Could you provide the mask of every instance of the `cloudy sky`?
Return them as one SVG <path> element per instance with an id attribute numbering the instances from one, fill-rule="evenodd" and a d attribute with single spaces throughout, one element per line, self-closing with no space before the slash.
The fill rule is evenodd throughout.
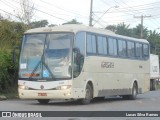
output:
<path id="1" fill-rule="evenodd" d="M 111 25 L 115 24 L 116 25 L 123 22 L 128 25 L 132 28 L 141 23 L 141 19 L 139 18 L 135 18 L 134 16 L 140 17 L 141 15 L 146 16 L 151 16 L 149 17 L 145 17 L 144 20 L 144 26 L 148 28 L 150 30 L 155 30 L 159 32 L 160 32 L 160 4 L 160 0 L 93 0 L 93 23 L 94 27 L 104 28 L 108 25 Z M 55 24 L 59 25 L 68 21 L 75 19 L 79 22 L 83 23 L 83 24 L 87 25 L 89 24 L 90 4 L 91 0 L 32 0 L 36 9 L 35 8 L 34 15 L 32 21 L 36 21 L 43 20 L 45 19 L 49 21 L 49 24 Z M 0 12 L 2 15 L 6 15 L 8 13 L 12 13 L 10 14 L 15 15 L 19 10 L 20 12 L 20 0 L 0 0 Z M 11 19 L 16 19 L 13 15 Z M 115 6 L 119 6 L 116 9 Z M 100 19 L 98 19 L 102 16 L 104 16 Z"/>

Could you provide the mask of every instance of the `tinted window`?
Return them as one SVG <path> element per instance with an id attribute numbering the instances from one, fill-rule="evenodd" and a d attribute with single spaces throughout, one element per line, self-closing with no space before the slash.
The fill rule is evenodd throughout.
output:
<path id="1" fill-rule="evenodd" d="M 104 37 L 98 36 L 97 39 L 98 48 L 98 52 L 99 54 L 103 54 L 104 55 L 105 54 L 106 56 L 107 52 L 107 42 L 106 37 Z"/>
<path id="2" fill-rule="evenodd" d="M 136 43 L 136 57 L 138 58 L 142 58 L 142 44 L 140 43 Z"/>
<path id="3" fill-rule="evenodd" d="M 87 53 L 95 54 L 96 52 L 96 39 L 95 35 L 87 34 Z"/>
<path id="4" fill-rule="evenodd" d="M 143 56 L 144 58 L 148 58 L 149 56 L 149 45 L 145 44 L 143 44 Z"/>
<path id="5" fill-rule="evenodd" d="M 85 50 L 85 32 L 79 32 L 78 34 L 77 32 L 75 43 L 75 47 L 76 49 L 77 47 L 84 56 Z"/>
<path id="6" fill-rule="evenodd" d="M 135 46 L 134 48 L 134 42 L 132 42 L 128 41 L 127 44 L 127 49 L 128 47 L 127 51 L 128 57 L 134 57 L 135 55 L 135 51 L 134 53 L 135 49 L 134 51 Z"/>
<path id="7" fill-rule="evenodd" d="M 127 52 L 126 41 L 122 40 L 118 40 L 118 52 L 119 56 L 124 57 L 125 57 Z"/>
<path id="8" fill-rule="evenodd" d="M 116 56 L 117 56 L 117 40 L 113 38 L 108 38 L 108 43 L 109 51 L 109 55 Z"/>

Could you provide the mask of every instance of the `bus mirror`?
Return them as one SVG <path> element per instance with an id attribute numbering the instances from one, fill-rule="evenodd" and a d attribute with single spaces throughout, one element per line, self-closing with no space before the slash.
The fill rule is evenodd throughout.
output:
<path id="1" fill-rule="evenodd" d="M 12 58 L 14 64 L 15 62 L 16 64 L 16 50 L 20 50 L 20 46 L 16 46 L 15 48 L 14 46 L 13 53 L 13 60 Z"/>
<path id="2" fill-rule="evenodd" d="M 80 50 L 77 48 L 73 48 L 73 52 L 76 53 L 80 53 Z"/>

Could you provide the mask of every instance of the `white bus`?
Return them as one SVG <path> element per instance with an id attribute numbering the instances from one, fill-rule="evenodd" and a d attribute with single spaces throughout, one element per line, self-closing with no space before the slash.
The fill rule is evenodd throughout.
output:
<path id="1" fill-rule="evenodd" d="M 150 53 L 149 48 L 149 44 L 147 40 L 139 39 L 117 35 L 110 31 L 89 27 L 81 25 L 63 25 L 50 28 L 40 28 L 28 30 L 24 35 L 21 48 L 19 68 L 19 76 L 18 85 L 19 97 L 22 99 L 34 99 L 38 100 L 38 102 L 43 104 L 47 103 L 52 99 L 77 100 L 84 104 L 89 104 L 93 98 L 102 97 L 106 97 L 114 95 L 119 95 L 126 99 L 136 99 L 137 94 L 143 93 L 150 90 L 150 70 L 149 57 Z"/>

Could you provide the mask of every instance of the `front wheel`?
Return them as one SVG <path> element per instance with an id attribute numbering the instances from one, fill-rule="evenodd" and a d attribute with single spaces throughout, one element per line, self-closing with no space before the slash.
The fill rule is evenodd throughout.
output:
<path id="1" fill-rule="evenodd" d="M 85 92 L 85 98 L 78 100 L 81 102 L 79 103 L 85 104 L 89 104 L 91 101 L 93 96 L 93 92 L 92 87 L 88 84 L 87 84 Z"/>
<path id="2" fill-rule="evenodd" d="M 41 104 L 49 104 L 47 103 L 51 100 L 47 99 L 38 99 L 38 102 Z"/>

